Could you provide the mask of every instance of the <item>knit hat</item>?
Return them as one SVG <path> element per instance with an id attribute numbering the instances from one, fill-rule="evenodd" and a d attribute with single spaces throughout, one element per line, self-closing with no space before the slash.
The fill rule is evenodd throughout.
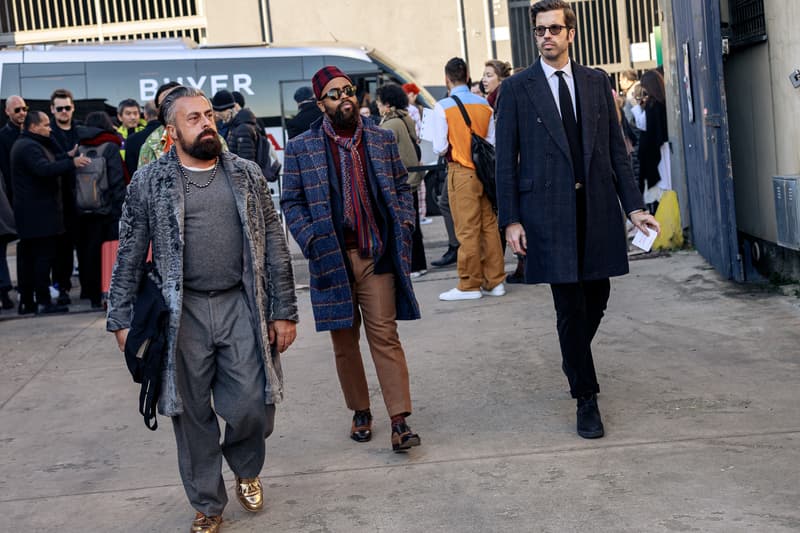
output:
<path id="1" fill-rule="evenodd" d="M 295 92 L 293 97 L 296 103 L 301 103 L 305 101 L 311 100 L 314 98 L 314 94 L 311 88 L 307 86 L 299 87 Z"/>
<path id="2" fill-rule="evenodd" d="M 245 99 L 241 92 L 237 91 L 233 91 L 232 94 L 234 101 L 242 108 L 246 107 L 245 106 Z"/>
<path id="3" fill-rule="evenodd" d="M 212 101 L 212 107 L 214 111 L 222 111 L 233 108 L 235 104 L 234 96 L 229 91 L 225 90 L 220 90 L 213 96 Z"/>
<path id="4" fill-rule="evenodd" d="M 316 72 L 312 78 L 312 85 L 315 97 L 319 101 L 322 97 L 322 92 L 326 85 L 332 80 L 336 78 L 343 77 L 352 83 L 352 79 L 348 76 L 336 66 L 325 66 Z"/>

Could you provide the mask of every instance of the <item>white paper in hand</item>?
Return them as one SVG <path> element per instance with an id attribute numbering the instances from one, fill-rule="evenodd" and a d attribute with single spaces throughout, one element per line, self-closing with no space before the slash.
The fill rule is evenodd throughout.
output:
<path id="1" fill-rule="evenodd" d="M 651 228 L 648 228 L 649 235 L 645 235 L 642 231 L 637 229 L 636 233 L 634 236 L 632 243 L 639 248 L 646 252 L 650 251 L 655 240 L 657 236 L 657 234 L 655 230 Z"/>

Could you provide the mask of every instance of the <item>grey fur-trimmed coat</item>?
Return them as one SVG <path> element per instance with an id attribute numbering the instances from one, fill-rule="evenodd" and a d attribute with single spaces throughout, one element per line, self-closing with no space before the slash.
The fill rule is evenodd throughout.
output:
<path id="1" fill-rule="evenodd" d="M 148 247 L 152 241 L 153 262 L 162 282 L 161 289 L 170 312 L 167 359 L 162 374 L 162 387 L 158 408 L 161 415 L 172 416 L 182 413 L 183 409 L 176 383 L 176 352 L 183 297 L 184 195 L 177 155 L 174 146 L 167 155 L 137 170 L 129 186 L 120 223 L 118 256 L 113 270 L 108 306 L 107 331 L 114 331 L 130 327 L 134 300 L 143 274 Z M 220 155 L 222 165 L 230 177 L 242 226 L 244 240 L 243 283 L 249 307 L 259 326 L 259 341 L 262 349 L 266 379 L 265 403 L 278 403 L 283 397 L 282 374 L 279 355 L 276 350 L 269 350 L 268 323 L 274 320 L 298 321 L 298 315 L 291 259 L 283 231 L 265 181 L 257 165 L 226 151 Z"/>

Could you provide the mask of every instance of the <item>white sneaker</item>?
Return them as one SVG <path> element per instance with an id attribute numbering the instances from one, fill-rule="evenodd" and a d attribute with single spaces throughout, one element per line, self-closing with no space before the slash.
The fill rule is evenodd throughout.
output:
<path id="1" fill-rule="evenodd" d="M 439 299 L 443 301 L 450 301 L 467 300 L 478 299 L 482 297 L 482 293 L 480 290 L 470 291 L 462 291 L 457 288 L 454 288 L 450 290 L 440 294 Z"/>
<path id="2" fill-rule="evenodd" d="M 505 291 L 504 283 L 501 282 L 491 290 L 486 290 L 481 287 L 481 293 L 484 295 L 497 297 L 502 296 L 506 294 L 506 289 Z"/>
<path id="3" fill-rule="evenodd" d="M 412 279 L 416 279 L 426 274 L 428 270 L 424 269 L 423 270 L 411 272 L 410 277 Z"/>
<path id="4" fill-rule="evenodd" d="M 420 219 L 420 225 L 426 225 L 432 223 L 433 221 L 432 219 L 427 217 L 424 217 Z"/>

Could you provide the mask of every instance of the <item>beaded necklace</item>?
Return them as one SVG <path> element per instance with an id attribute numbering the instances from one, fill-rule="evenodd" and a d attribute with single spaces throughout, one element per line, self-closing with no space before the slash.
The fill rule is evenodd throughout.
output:
<path id="1" fill-rule="evenodd" d="M 192 181 L 186 173 L 182 164 L 182 162 L 179 166 L 182 175 L 185 183 L 185 193 L 189 195 L 191 185 L 197 188 L 202 189 L 209 187 L 213 181 L 217 173 L 219 166 L 219 158 L 216 158 L 215 164 L 209 179 L 205 184 L 200 184 Z"/>

